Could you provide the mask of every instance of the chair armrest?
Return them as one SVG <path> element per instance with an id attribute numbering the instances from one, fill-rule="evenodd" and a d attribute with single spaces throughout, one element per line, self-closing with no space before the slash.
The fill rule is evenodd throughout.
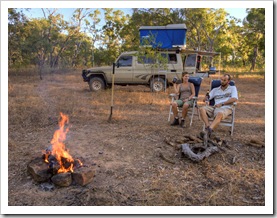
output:
<path id="1" fill-rule="evenodd" d="M 168 95 L 171 97 L 176 97 L 178 95 L 176 93 L 172 93 Z"/>

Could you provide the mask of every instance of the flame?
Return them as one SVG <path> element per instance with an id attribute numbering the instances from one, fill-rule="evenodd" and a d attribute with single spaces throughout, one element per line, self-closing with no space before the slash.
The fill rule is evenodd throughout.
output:
<path id="1" fill-rule="evenodd" d="M 70 128 L 65 128 L 65 125 L 69 123 L 69 119 L 68 116 L 60 112 L 61 120 L 60 118 L 59 125 L 59 129 L 55 131 L 55 132 L 51 141 L 51 145 L 52 145 L 51 151 L 48 150 L 45 154 L 45 162 L 49 163 L 48 159 L 49 155 L 53 155 L 56 159 L 58 162 L 60 166 L 57 173 L 69 172 L 73 172 L 73 166 L 74 160 L 70 154 L 69 154 L 67 149 L 65 149 L 65 144 L 63 143 L 66 139 L 66 134 L 68 133 L 69 129 Z M 70 166 L 65 166 L 64 160 L 66 160 L 66 164 Z M 81 163 L 79 160 L 78 161 Z"/>

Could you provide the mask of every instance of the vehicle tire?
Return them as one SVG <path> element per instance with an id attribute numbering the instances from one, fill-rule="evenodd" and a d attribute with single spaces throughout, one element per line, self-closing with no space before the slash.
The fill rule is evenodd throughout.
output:
<path id="1" fill-rule="evenodd" d="M 98 91 L 102 90 L 106 87 L 105 86 L 103 79 L 102 79 L 99 77 L 92 77 L 90 80 L 89 84 L 90 90 L 91 91 L 95 92 Z"/>
<path id="2" fill-rule="evenodd" d="M 165 89 L 165 81 L 164 79 L 159 77 L 156 77 L 152 79 L 150 84 L 150 88 L 152 92 L 157 92 L 164 91 Z"/>

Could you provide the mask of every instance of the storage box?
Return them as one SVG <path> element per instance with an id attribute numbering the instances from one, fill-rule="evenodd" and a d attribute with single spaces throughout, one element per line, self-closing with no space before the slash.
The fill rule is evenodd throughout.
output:
<path id="1" fill-rule="evenodd" d="M 144 26 L 140 27 L 139 31 L 140 33 L 140 45 L 145 46 L 150 46 L 154 48 L 170 49 L 171 48 L 177 47 L 184 48 L 186 44 L 186 33 L 187 29 L 185 24 L 168 24 L 170 25 L 162 26 Z"/>

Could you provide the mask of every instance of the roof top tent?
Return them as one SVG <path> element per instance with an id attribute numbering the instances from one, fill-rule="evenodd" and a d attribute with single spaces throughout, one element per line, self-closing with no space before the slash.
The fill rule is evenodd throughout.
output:
<path id="1" fill-rule="evenodd" d="M 212 66 L 209 66 L 209 69 L 203 71 L 202 68 L 202 60 L 203 56 L 210 57 L 214 58 L 212 57 L 219 55 L 219 57 L 220 55 L 218 68 L 220 69 L 221 52 L 211 52 L 203 51 L 191 50 L 181 49 L 180 52 L 184 54 L 184 67 L 183 65 L 184 72 L 187 72 L 196 76 L 203 77 L 211 75 L 209 74 L 214 74 L 218 71 L 220 75 L 220 70 L 216 70 L 216 67 Z"/>
<path id="2" fill-rule="evenodd" d="M 144 26 L 140 27 L 139 31 L 140 33 L 140 44 L 144 46 L 149 46 L 153 48 L 165 49 L 176 48 L 185 48 L 186 42 L 186 33 L 187 29 L 185 24 L 168 24 L 170 25 L 162 26 Z"/>

